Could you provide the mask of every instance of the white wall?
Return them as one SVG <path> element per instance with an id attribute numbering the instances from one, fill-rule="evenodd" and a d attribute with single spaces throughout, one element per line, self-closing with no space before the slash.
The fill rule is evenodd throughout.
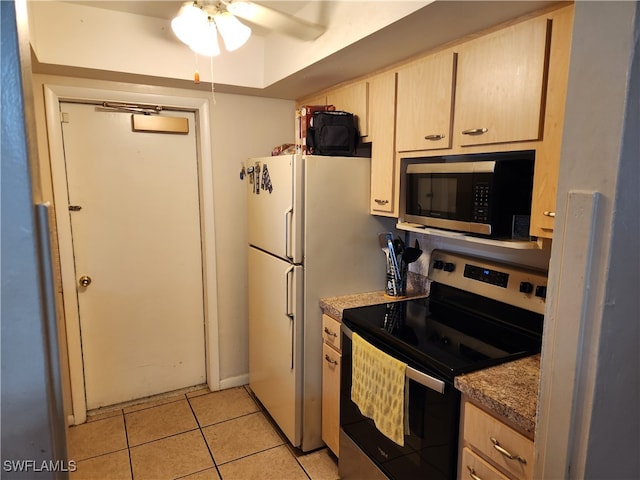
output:
<path id="1" fill-rule="evenodd" d="M 269 155 L 273 147 L 282 143 L 292 143 L 294 135 L 294 103 L 290 101 L 216 93 L 215 104 L 211 104 L 211 137 L 213 165 L 214 198 L 210 200 L 214 203 L 215 226 L 216 230 L 220 366 L 220 378 L 222 387 L 245 383 L 248 370 L 248 334 L 246 296 L 247 284 L 246 263 L 245 182 L 240 182 L 239 175 L 242 161 L 250 157 Z M 53 202 L 49 163 L 42 86 L 46 84 L 77 86 L 145 93 L 151 93 L 200 98 L 211 98 L 211 92 L 157 87 L 43 75 L 34 75 L 34 93 L 36 104 L 37 135 L 41 154 L 40 162 L 43 196 Z"/>
<path id="2" fill-rule="evenodd" d="M 223 387 L 230 386 L 236 377 L 248 374 L 248 328 L 247 289 L 246 192 L 246 178 L 242 183 L 239 178 L 241 162 L 251 157 L 270 155 L 272 148 L 283 143 L 294 143 L 294 102 L 245 96 L 215 94 L 217 102 L 213 110 L 214 195 L 217 234 L 216 240 L 218 267 L 218 290 L 220 323 L 221 375 Z"/>

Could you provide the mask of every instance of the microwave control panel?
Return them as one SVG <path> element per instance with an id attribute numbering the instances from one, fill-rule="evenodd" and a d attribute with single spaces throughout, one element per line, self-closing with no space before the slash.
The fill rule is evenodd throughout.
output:
<path id="1" fill-rule="evenodd" d="M 490 188 L 488 183 L 479 183 L 474 185 L 473 192 L 473 219 L 475 222 L 488 223 L 489 219 L 489 204 Z"/>

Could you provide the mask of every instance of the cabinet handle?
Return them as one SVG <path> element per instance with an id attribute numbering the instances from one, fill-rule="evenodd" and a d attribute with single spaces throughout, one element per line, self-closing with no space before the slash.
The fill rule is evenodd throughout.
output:
<path id="1" fill-rule="evenodd" d="M 385 205 L 389 203 L 389 200 L 383 199 L 374 199 L 375 202 L 380 205 Z"/>
<path id="2" fill-rule="evenodd" d="M 464 135 L 480 135 L 485 133 L 489 130 L 486 128 L 473 128 L 475 129 L 470 129 L 462 131 L 463 136 Z"/>
<path id="3" fill-rule="evenodd" d="M 556 214 L 555 212 L 548 211 L 544 211 L 543 214 L 545 216 L 553 218 L 557 215 Z"/>
<path id="4" fill-rule="evenodd" d="M 430 134 L 432 135 L 427 135 L 423 138 L 426 140 L 435 141 L 445 138 L 445 135 L 441 134 Z"/>
<path id="5" fill-rule="evenodd" d="M 518 455 L 514 455 L 505 449 L 499 444 L 498 440 L 493 437 L 489 437 L 492 442 L 495 449 L 504 456 L 512 460 L 516 460 L 523 464 L 527 463 L 526 459 Z"/>
<path id="6" fill-rule="evenodd" d="M 329 364 L 338 365 L 338 363 L 337 361 L 332 359 L 328 354 L 325 354 L 325 359 Z"/>
<path id="7" fill-rule="evenodd" d="M 324 327 L 324 333 L 328 335 L 328 336 L 337 337 L 337 335 L 336 333 L 331 331 L 326 327 Z"/>
<path id="8" fill-rule="evenodd" d="M 467 465 L 467 468 L 469 472 L 469 476 L 474 480 L 483 480 L 478 476 L 476 475 L 475 471 L 471 466 Z"/>

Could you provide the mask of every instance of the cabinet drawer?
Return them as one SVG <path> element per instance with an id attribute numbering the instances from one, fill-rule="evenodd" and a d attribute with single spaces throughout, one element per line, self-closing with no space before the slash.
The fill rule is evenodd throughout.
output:
<path id="1" fill-rule="evenodd" d="M 464 441 L 472 446 L 488 458 L 497 466 L 512 477 L 518 479 L 531 479 L 533 475 L 534 445 L 532 441 L 472 404 L 466 402 L 464 417 Z"/>
<path id="2" fill-rule="evenodd" d="M 322 327 L 323 341 L 328 344 L 332 346 L 340 352 L 341 350 L 341 323 L 337 321 L 331 317 L 327 315 L 323 314 L 322 319 Z"/>
<path id="3" fill-rule="evenodd" d="M 340 372 L 341 354 L 336 352 L 333 348 L 326 344 L 323 344 L 322 393 L 322 439 L 337 457 L 339 456 L 340 404 Z"/>
<path id="4" fill-rule="evenodd" d="M 461 463 L 458 478 L 461 480 L 510 480 L 502 474 L 492 466 L 479 457 L 466 447 L 463 450 Z"/>

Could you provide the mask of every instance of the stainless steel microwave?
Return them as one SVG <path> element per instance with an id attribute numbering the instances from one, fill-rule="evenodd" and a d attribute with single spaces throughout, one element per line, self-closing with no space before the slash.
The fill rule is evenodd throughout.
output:
<path id="1" fill-rule="evenodd" d="M 522 221 L 526 224 L 524 230 L 528 233 L 528 220 L 530 216 L 531 207 L 534 161 L 532 156 L 509 158 L 497 157 L 489 160 L 484 154 L 479 161 L 453 161 L 433 162 L 433 160 L 407 163 L 403 178 L 401 218 L 405 221 L 427 227 L 432 227 L 492 237 L 514 237 L 514 225 L 522 230 Z"/>

